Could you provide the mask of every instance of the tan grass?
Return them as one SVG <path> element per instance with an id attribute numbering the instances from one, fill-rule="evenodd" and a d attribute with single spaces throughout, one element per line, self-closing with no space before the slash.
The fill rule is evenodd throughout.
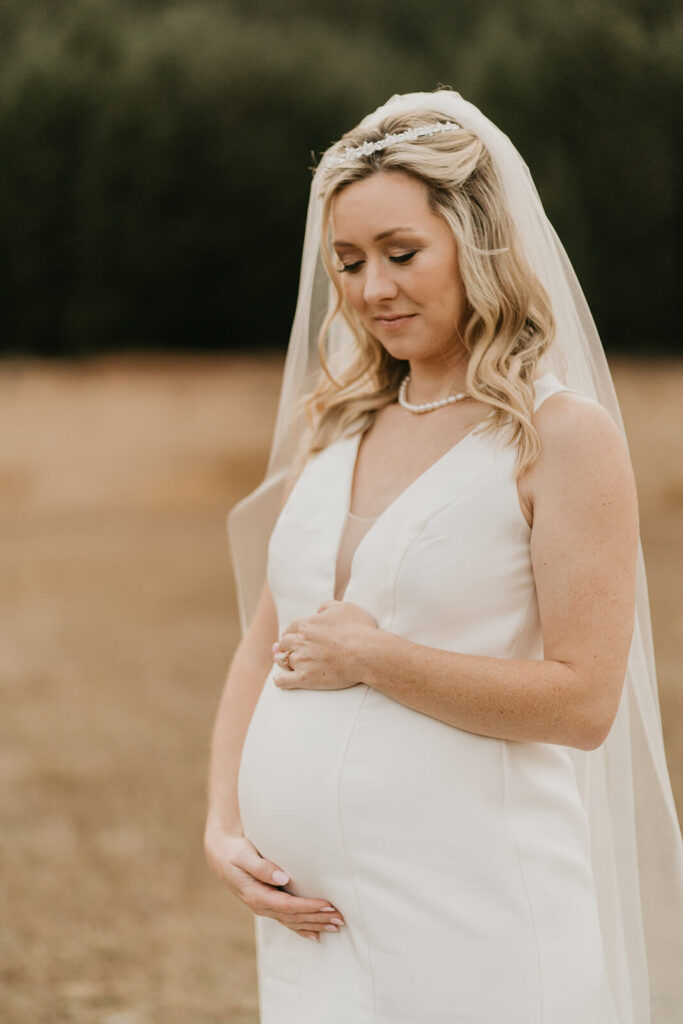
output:
<path id="1" fill-rule="evenodd" d="M 253 1024 L 257 1021 L 252 915 L 209 873 L 202 847 L 206 761 L 212 720 L 238 630 L 225 531 L 225 512 L 262 478 L 281 374 L 280 359 L 126 357 L 91 360 L 82 364 L 0 363 L 0 779 L 0 857 L 3 885 L 0 907 L 0 1022 L 12 1024 Z M 683 552 L 682 363 L 632 365 L 623 361 L 613 365 L 639 486 L 642 532 L 650 589 L 662 709 L 671 775 L 680 808 L 683 800 L 683 586 L 680 572 Z"/>

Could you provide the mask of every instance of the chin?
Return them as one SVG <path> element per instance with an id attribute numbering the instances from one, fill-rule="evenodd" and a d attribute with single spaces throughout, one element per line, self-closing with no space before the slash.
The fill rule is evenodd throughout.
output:
<path id="1" fill-rule="evenodd" d="M 435 354 L 428 351 L 422 350 L 420 346 L 413 341 L 403 340 L 405 341 L 398 340 L 387 343 L 385 339 L 376 339 L 382 346 L 394 359 L 405 361 L 427 359 Z"/>
<path id="2" fill-rule="evenodd" d="M 420 349 L 419 341 L 414 338 L 404 337 L 399 336 L 398 333 L 394 336 L 368 327 L 368 331 L 377 342 L 388 352 L 398 358 L 408 358 L 403 354 L 409 352 L 414 353 Z"/>

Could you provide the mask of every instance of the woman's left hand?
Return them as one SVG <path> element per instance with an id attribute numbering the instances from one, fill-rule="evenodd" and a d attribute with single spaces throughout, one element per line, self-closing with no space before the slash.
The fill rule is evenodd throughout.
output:
<path id="1" fill-rule="evenodd" d="M 370 629 L 377 629 L 377 623 L 371 615 L 353 603 L 329 600 L 321 604 L 314 615 L 290 623 L 283 632 L 280 640 L 273 645 L 273 658 L 282 671 L 273 677 L 276 685 L 282 689 L 297 689 L 334 690 L 353 686 L 360 682 L 358 656 L 362 648 L 363 634 Z M 290 652 L 289 667 L 281 661 L 288 650 Z"/>

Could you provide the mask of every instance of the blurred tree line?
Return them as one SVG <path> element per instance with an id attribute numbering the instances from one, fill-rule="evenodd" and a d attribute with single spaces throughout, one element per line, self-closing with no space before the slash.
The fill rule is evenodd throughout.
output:
<path id="1" fill-rule="evenodd" d="M 677 120 L 683 16 L 669 0 L 294 0 L 45 0 L 1 0 L 0 9 L 0 343 L 3 353 L 62 356 L 117 349 L 240 350 L 286 347 L 294 309 L 311 169 L 327 146 L 392 94 L 451 86 L 476 104 L 510 136 L 531 169 L 544 205 L 577 270 L 608 351 L 675 352 L 678 323 L 676 240 L 680 237 L 677 183 Z"/>

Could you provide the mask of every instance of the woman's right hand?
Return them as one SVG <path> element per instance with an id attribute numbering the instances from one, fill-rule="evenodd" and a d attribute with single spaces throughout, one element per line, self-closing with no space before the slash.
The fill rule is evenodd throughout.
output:
<path id="1" fill-rule="evenodd" d="M 335 919 L 344 924 L 342 915 L 324 899 L 299 897 L 278 888 L 290 882 L 288 876 L 277 864 L 261 856 L 251 842 L 241 834 L 230 832 L 221 827 L 208 825 L 204 837 L 205 852 L 212 870 L 225 881 L 234 894 L 256 914 L 273 918 L 303 937 L 319 941 L 319 933 L 323 930 L 338 931 L 339 927 L 333 923 Z"/>

